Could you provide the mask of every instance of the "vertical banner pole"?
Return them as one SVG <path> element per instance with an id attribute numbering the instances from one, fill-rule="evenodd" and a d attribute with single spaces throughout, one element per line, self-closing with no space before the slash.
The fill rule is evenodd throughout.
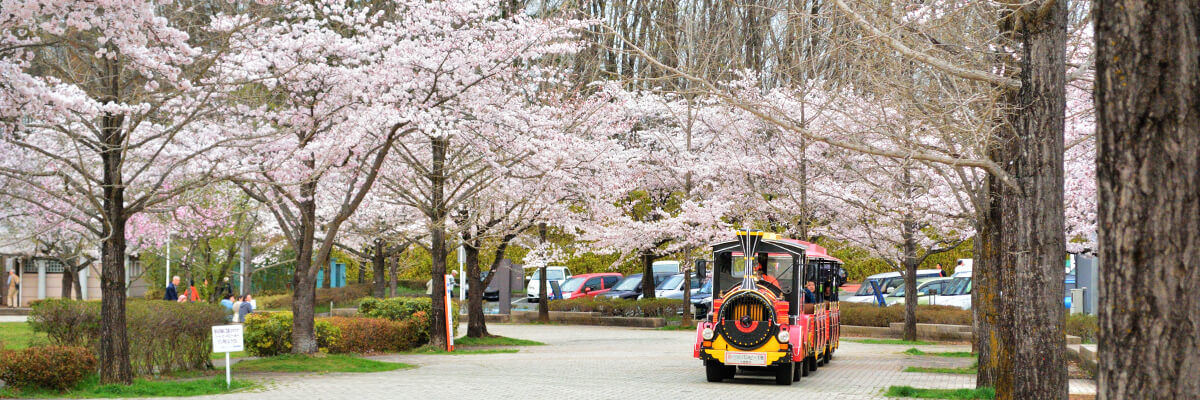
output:
<path id="1" fill-rule="evenodd" d="M 447 351 L 454 351 L 454 346 L 453 319 L 451 303 L 452 299 L 451 297 L 452 293 L 450 286 L 447 284 L 446 288 L 445 305 L 444 303 L 446 319 Z M 450 275 L 447 275 L 446 278 L 448 282 Z"/>
<path id="2" fill-rule="evenodd" d="M 231 386 L 231 370 L 230 353 L 226 351 L 225 356 L 226 375 L 227 385 L 228 390 Z"/>

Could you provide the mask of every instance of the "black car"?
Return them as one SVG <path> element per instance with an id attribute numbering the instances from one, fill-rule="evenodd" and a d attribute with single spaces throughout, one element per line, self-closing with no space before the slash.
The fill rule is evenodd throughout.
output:
<path id="1" fill-rule="evenodd" d="M 693 307 L 694 318 L 699 319 L 703 319 L 708 313 L 712 305 L 713 296 L 712 283 L 710 279 L 695 293 L 691 295 L 690 299 Z"/>
<path id="2" fill-rule="evenodd" d="M 600 295 L 601 297 L 626 299 L 635 301 L 642 292 L 642 274 L 632 274 L 625 277 L 620 281 L 608 292 Z M 655 285 L 656 286 L 676 273 L 660 273 L 654 275 Z"/>
<path id="3" fill-rule="evenodd" d="M 484 301 L 499 301 L 499 290 L 496 286 L 496 282 L 493 280 L 485 289 L 482 297 Z M 485 280 L 490 272 L 491 271 L 481 271 L 481 279 Z"/>

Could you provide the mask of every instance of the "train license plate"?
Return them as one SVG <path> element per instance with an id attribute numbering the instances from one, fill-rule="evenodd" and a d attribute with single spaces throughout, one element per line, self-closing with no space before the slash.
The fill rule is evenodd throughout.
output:
<path id="1" fill-rule="evenodd" d="M 739 352 L 727 351 L 725 354 L 725 365 L 732 365 L 755 366 L 765 366 L 767 363 L 767 354 L 763 352 Z"/>

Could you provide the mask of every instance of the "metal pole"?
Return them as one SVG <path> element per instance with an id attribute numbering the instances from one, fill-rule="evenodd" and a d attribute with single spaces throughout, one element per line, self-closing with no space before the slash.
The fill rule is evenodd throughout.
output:
<path id="1" fill-rule="evenodd" d="M 166 254 L 166 267 L 165 282 L 164 287 L 170 286 L 171 281 L 171 274 L 170 270 L 171 266 L 171 243 L 170 234 L 168 234 L 168 240 Z"/>
<path id="2" fill-rule="evenodd" d="M 466 275 L 464 274 L 465 252 L 465 248 L 461 242 L 458 251 L 458 261 L 460 269 L 459 272 L 459 279 L 466 282 Z M 457 282 L 459 287 L 460 301 L 465 300 L 465 294 L 464 286 L 460 283 Z"/>
<path id="3" fill-rule="evenodd" d="M 225 351 L 226 371 L 227 389 L 231 388 L 231 372 L 230 353 Z"/>

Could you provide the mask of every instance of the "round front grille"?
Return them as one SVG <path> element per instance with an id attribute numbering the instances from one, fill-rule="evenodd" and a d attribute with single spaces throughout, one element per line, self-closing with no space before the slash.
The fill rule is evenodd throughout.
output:
<path id="1" fill-rule="evenodd" d="M 763 345 L 774 335 L 777 328 L 774 322 L 774 311 L 770 302 L 764 296 L 752 291 L 740 291 L 729 296 L 724 302 L 719 313 L 721 320 L 718 326 L 720 334 L 725 338 L 728 343 L 736 348 L 747 350 L 755 349 Z"/>

